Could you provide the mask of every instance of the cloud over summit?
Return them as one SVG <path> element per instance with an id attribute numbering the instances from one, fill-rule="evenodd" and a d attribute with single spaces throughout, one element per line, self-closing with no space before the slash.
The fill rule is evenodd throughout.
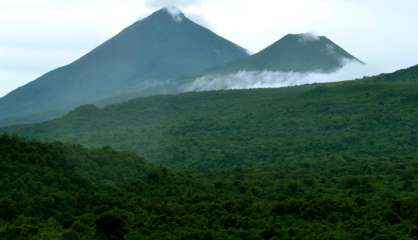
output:
<path id="1" fill-rule="evenodd" d="M 168 6 L 174 6 L 180 8 L 184 8 L 195 5 L 200 3 L 200 0 L 146 0 L 145 3 L 148 7 L 155 8 L 162 8 Z"/>

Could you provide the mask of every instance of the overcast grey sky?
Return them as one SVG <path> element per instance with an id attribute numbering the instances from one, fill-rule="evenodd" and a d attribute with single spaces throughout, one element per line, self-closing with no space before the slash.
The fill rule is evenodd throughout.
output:
<path id="1" fill-rule="evenodd" d="M 0 0 L 0 96 L 32 80 L 46 72 L 60 66 L 70 63 L 132 23 L 150 14 L 155 10 L 166 5 L 173 5 L 183 10 L 186 15 L 220 35 L 246 48 L 252 52 L 256 52 L 274 42 L 288 33 L 313 32 L 320 35 L 325 35 L 354 55 L 382 73 L 418 64 L 418 33 L 415 28 L 418 23 L 418 0 L 412 0 L 202 0 L 61 0 Z"/>

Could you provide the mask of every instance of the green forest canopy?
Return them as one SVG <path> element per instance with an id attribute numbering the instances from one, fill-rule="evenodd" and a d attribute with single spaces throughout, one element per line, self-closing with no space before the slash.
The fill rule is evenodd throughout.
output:
<path id="1" fill-rule="evenodd" d="M 416 124 L 418 116 L 418 67 L 403 71 L 350 82 L 304 86 L 291 88 L 210 92 L 143 98 L 101 109 L 91 106 L 84 106 L 59 119 L 44 123 L 2 129 L 10 134 L 16 134 L 39 140 L 30 140 L 4 135 L 0 138 L 0 239 L 250 239 L 416 239 L 418 235 L 418 165 Z M 96 148 L 88 149 L 73 143 L 79 143 Z M 135 153 L 145 156 L 151 163 L 139 157 Z M 126 150 L 120 153 L 111 148 Z"/>
<path id="2" fill-rule="evenodd" d="M 113 148 L 135 152 L 152 162 L 175 169 L 205 172 L 239 169 L 276 169 L 291 161 L 310 161 L 317 158 L 333 160 L 337 159 L 364 158 L 378 160 L 382 158 L 395 158 L 406 155 L 414 157 L 418 151 L 416 142 L 417 134 L 416 126 L 418 114 L 418 66 L 394 73 L 349 82 L 309 85 L 289 88 L 219 91 L 141 98 L 121 104 L 113 105 L 100 109 L 92 105 L 83 106 L 56 120 L 34 125 L 25 125 L 3 129 L 4 131 L 42 140 L 57 140 L 97 147 L 109 145 Z"/>

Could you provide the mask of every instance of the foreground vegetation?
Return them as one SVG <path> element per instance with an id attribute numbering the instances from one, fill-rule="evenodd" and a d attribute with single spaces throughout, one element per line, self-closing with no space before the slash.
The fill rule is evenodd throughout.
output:
<path id="1" fill-rule="evenodd" d="M 5 135 L 0 138 L 0 238 L 9 239 L 282 239 L 418 239 L 418 152 L 416 124 L 418 119 L 418 67 L 395 73 L 349 82 L 278 89 L 192 93 L 175 96 L 163 96 L 140 99 L 100 109 L 93 106 L 83 106 L 60 119 L 40 124 L 7 128 L 2 131 L 38 139 L 31 141 Z M 50 143 L 58 140 L 97 147 L 90 149 L 68 143 Z M 135 154 L 145 155 L 150 164 Z M 133 152 L 116 152 L 112 148 Z"/>
<path id="2" fill-rule="evenodd" d="M 341 161 L 319 161 L 289 164 L 286 168 L 274 173 L 268 172 L 236 173 L 230 176 L 220 174 L 215 176 L 197 177 L 175 174 L 163 168 L 154 167 L 146 163 L 142 159 L 128 153 L 119 153 L 107 148 L 89 150 L 82 147 L 57 143 L 44 144 L 26 141 L 15 137 L 1 136 L 0 141 L 0 167 L 2 171 L 0 198 L 0 239 L 220 239 L 402 239 L 415 239 L 418 235 L 418 194 L 416 190 L 418 162 L 416 158 L 399 160 L 383 159 L 379 162 Z"/>

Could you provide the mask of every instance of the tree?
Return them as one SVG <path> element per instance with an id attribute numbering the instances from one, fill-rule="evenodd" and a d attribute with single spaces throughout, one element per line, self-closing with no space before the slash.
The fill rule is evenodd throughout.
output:
<path id="1" fill-rule="evenodd" d="M 124 220 L 118 211 L 110 211 L 102 214 L 96 221 L 96 234 L 100 237 L 104 239 L 111 240 L 123 240 L 126 232 L 126 224 Z"/>

